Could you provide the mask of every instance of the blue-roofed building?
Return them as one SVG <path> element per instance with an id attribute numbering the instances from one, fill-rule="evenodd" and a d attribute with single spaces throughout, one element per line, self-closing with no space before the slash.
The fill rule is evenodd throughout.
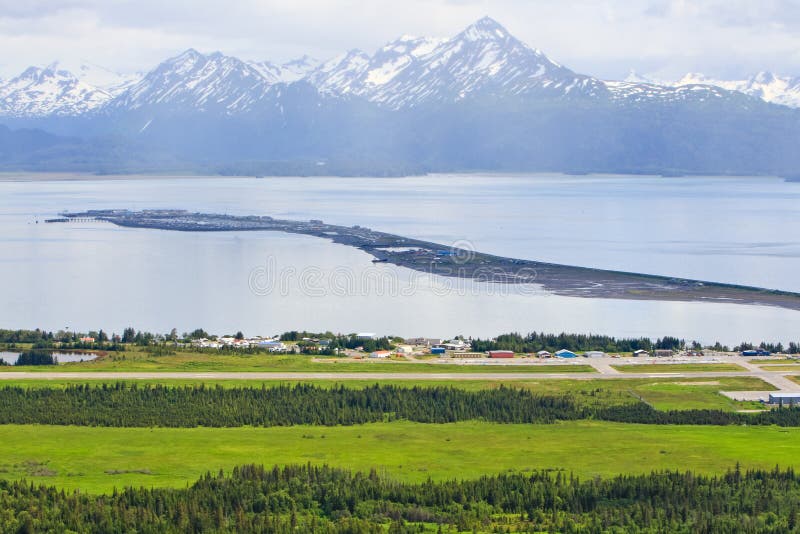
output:
<path id="1" fill-rule="evenodd" d="M 561 358 L 577 358 L 578 356 L 574 352 L 564 349 L 563 349 L 556 352 L 554 356 Z"/>

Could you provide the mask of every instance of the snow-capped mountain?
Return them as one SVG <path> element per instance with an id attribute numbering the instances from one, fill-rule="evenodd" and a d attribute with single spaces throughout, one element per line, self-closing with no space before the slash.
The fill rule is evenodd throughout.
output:
<path id="1" fill-rule="evenodd" d="M 361 87 L 361 77 L 370 65 L 370 56 L 361 50 L 353 49 L 344 54 L 335 57 L 323 63 L 309 73 L 304 79 L 323 93 L 338 96 L 350 94 L 359 94 Z"/>
<path id="2" fill-rule="evenodd" d="M 325 63 L 308 76 L 307 80 L 324 93 L 336 95 L 353 94 L 395 109 L 429 103 L 455 102 L 469 97 L 486 96 L 514 96 L 532 94 L 547 96 L 600 95 L 606 92 L 602 82 L 588 76 L 577 74 L 547 58 L 543 53 L 519 41 L 493 19 L 486 17 L 476 22 L 451 39 L 440 40 L 405 36 L 384 46 L 371 57 L 357 50 Z"/>
<path id="3" fill-rule="evenodd" d="M 403 36 L 385 45 L 371 55 L 359 50 L 353 50 L 323 63 L 306 56 L 280 64 L 267 61 L 248 62 L 220 53 L 203 54 L 191 49 L 165 61 L 145 75 L 124 76 L 86 61 L 66 69 L 55 64 L 45 69 L 32 68 L 13 80 L 0 84 L 0 116 L 33 117 L 76 115 L 98 110 L 117 113 L 155 106 L 167 111 L 212 112 L 232 115 L 251 112 L 281 90 L 270 91 L 275 85 L 307 82 L 326 98 L 355 97 L 392 110 L 408 109 L 424 105 L 450 104 L 472 99 L 564 99 L 583 98 L 639 105 L 647 101 L 672 102 L 689 99 L 702 101 L 730 97 L 729 91 L 738 91 L 772 102 L 800 106 L 800 82 L 762 75 L 745 82 L 723 82 L 692 76 L 673 84 L 659 84 L 634 73 L 622 82 L 607 82 L 572 71 L 514 37 L 494 19 L 484 17 L 450 39 Z"/>
<path id="4" fill-rule="evenodd" d="M 148 73 L 138 82 L 129 87 L 106 106 L 112 110 L 134 110 L 147 106 L 157 106 L 171 110 L 220 111 L 227 113 L 246 112 L 265 95 L 272 82 L 264 76 L 260 70 L 242 60 L 219 53 L 201 54 L 192 48 L 165 61 Z"/>
<path id="5" fill-rule="evenodd" d="M 59 68 L 57 63 L 44 68 L 30 67 L 18 76 L 0 84 L 0 115 L 22 117 L 79 115 L 96 109 L 104 105 L 112 99 L 113 95 L 107 91 L 84 82 L 68 71 Z"/>
<path id="6" fill-rule="evenodd" d="M 759 98 L 767 102 L 796 108 L 800 107 L 800 78 L 794 77 L 779 76 L 767 71 L 762 71 L 744 80 L 723 80 L 711 78 L 699 73 L 689 73 L 670 85 L 683 86 L 700 84 L 720 87 L 731 91 L 735 91 Z"/>
<path id="7" fill-rule="evenodd" d="M 694 76 L 675 83 L 660 83 L 634 73 L 623 81 L 605 81 L 573 71 L 518 40 L 491 18 L 483 18 L 448 40 L 402 36 L 370 54 L 356 49 L 320 64 L 307 57 L 285 63 L 248 62 L 219 53 L 203 54 L 191 49 L 165 61 L 120 91 L 113 76 L 91 67 L 32 69 L 0 85 L 0 123 L 13 128 L 39 128 L 59 138 L 31 144 L 28 152 L 6 149 L 18 165 L 39 169 L 125 170 L 190 169 L 207 172 L 261 174 L 277 173 L 392 174 L 462 170 L 605 172 L 796 174 L 800 161 L 795 141 L 800 135 L 800 111 L 763 102 L 800 103 L 799 81 L 763 74 L 743 82 L 723 82 Z"/>

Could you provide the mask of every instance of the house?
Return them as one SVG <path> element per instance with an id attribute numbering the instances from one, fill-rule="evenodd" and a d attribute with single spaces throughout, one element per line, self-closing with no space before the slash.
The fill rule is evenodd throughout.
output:
<path id="1" fill-rule="evenodd" d="M 93 343 L 95 342 L 95 338 L 93 337 L 86 336 L 80 338 L 79 341 L 83 343 Z"/>
<path id="2" fill-rule="evenodd" d="M 409 345 L 399 345 L 396 349 L 397 354 L 407 355 L 413 353 L 413 347 Z"/>
<path id="3" fill-rule="evenodd" d="M 654 351 L 654 356 L 657 357 L 672 357 L 674 354 L 672 350 L 666 349 L 658 349 Z"/>
<path id="4" fill-rule="evenodd" d="M 555 356 L 561 358 L 577 358 L 577 354 L 571 351 L 565 349 L 561 349 L 555 353 Z"/>
<path id="5" fill-rule="evenodd" d="M 650 353 L 648 351 L 641 349 L 635 351 L 631 354 L 635 357 L 649 357 Z"/>
<path id="6" fill-rule="evenodd" d="M 384 359 L 388 358 L 391 354 L 391 351 L 385 350 L 379 350 L 371 353 L 370 352 L 369 358 L 378 359 Z"/>
<path id="7" fill-rule="evenodd" d="M 487 352 L 489 358 L 494 358 L 492 359 L 501 358 L 514 358 L 514 352 L 507 350 L 495 350 Z"/>
<path id="8" fill-rule="evenodd" d="M 591 358 L 601 358 L 606 356 L 605 352 L 599 351 L 588 351 L 584 353 L 584 357 Z"/>
<path id="9" fill-rule="evenodd" d="M 536 353 L 536 357 L 541 358 L 550 358 L 553 356 L 550 352 L 545 350 L 541 350 Z"/>

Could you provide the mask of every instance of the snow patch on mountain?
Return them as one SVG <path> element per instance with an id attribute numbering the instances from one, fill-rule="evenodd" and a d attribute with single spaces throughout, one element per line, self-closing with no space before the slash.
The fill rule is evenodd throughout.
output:
<path id="1" fill-rule="evenodd" d="M 771 72 L 763 71 L 743 80 L 725 80 L 708 77 L 700 73 L 688 73 L 680 79 L 670 84 L 677 87 L 700 84 L 709 85 L 743 93 L 763 100 L 772 103 L 796 108 L 800 108 L 800 78 L 775 75 Z"/>
<path id="2" fill-rule="evenodd" d="M 31 117 L 51 115 L 58 116 L 78 115 L 92 111 L 104 105 L 114 97 L 110 92 L 84 82 L 68 71 L 61 68 L 56 62 L 44 68 L 30 67 L 18 76 L 0 84 L 0 116 Z"/>
<path id="3" fill-rule="evenodd" d="M 302 79 L 320 64 L 320 61 L 307 55 L 303 55 L 302 57 L 291 60 L 279 65 L 269 61 L 253 62 L 247 63 L 258 71 L 263 77 L 271 83 L 291 83 Z"/>

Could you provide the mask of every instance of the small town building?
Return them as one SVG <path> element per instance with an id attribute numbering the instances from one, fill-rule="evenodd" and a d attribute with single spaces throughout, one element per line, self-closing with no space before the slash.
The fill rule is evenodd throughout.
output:
<path id="1" fill-rule="evenodd" d="M 654 356 L 657 357 L 671 357 L 675 354 L 672 350 L 666 349 L 658 349 L 654 351 Z"/>
<path id="2" fill-rule="evenodd" d="M 462 351 L 469 347 L 468 343 L 458 340 L 455 341 L 441 344 L 440 346 L 444 347 L 447 350 L 458 350 Z"/>
<path id="3" fill-rule="evenodd" d="M 750 350 L 746 350 L 741 352 L 742 357 L 743 356 L 770 356 L 771 354 L 770 352 L 763 349 L 754 349 Z"/>
<path id="4" fill-rule="evenodd" d="M 442 343 L 442 339 L 438 338 L 430 338 L 419 337 L 415 338 L 409 338 L 405 340 L 408 344 L 427 347 L 438 345 Z"/>
<path id="5" fill-rule="evenodd" d="M 485 353 L 475 352 L 456 351 L 452 353 L 452 357 L 455 358 L 468 359 L 483 358 L 487 355 Z"/>
<path id="6" fill-rule="evenodd" d="M 396 353 L 406 355 L 414 353 L 413 352 L 413 347 L 409 345 L 400 345 L 396 348 Z"/>
<path id="7" fill-rule="evenodd" d="M 552 355 L 549 351 L 543 350 L 536 352 L 536 356 L 539 358 L 550 358 L 553 356 Z"/>
<path id="8" fill-rule="evenodd" d="M 584 353 L 584 356 L 588 358 L 601 358 L 606 356 L 605 352 L 599 351 L 588 351 Z"/>
<path id="9" fill-rule="evenodd" d="M 380 359 L 385 359 L 391 356 L 391 351 L 385 350 L 380 350 L 370 353 L 369 358 Z"/>
<path id="10" fill-rule="evenodd" d="M 487 353 L 489 358 L 514 358 L 514 352 L 507 350 L 495 350 L 493 351 L 488 351 Z"/>
<path id="11" fill-rule="evenodd" d="M 800 392 L 777 392 L 769 394 L 769 404 L 774 405 L 782 406 L 786 405 L 789 406 L 800 405 Z"/>
<path id="12" fill-rule="evenodd" d="M 555 353 L 555 356 L 561 358 L 577 358 L 577 354 L 573 352 L 566 349 L 561 349 Z"/>
<path id="13" fill-rule="evenodd" d="M 651 355 L 648 351 L 641 349 L 640 349 L 635 351 L 631 354 L 635 357 L 647 357 Z"/>
<path id="14" fill-rule="evenodd" d="M 430 349 L 430 353 L 432 354 L 439 355 L 444 355 L 446 352 L 444 348 L 445 347 L 434 347 Z"/>
<path id="15" fill-rule="evenodd" d="M 262 341 L 258 343 L 258 347 L 267 349 L 271 352 L 284 352 L 288 349 L 285 344 L 279 341 L 269 340 L 271 341 Z"/>

